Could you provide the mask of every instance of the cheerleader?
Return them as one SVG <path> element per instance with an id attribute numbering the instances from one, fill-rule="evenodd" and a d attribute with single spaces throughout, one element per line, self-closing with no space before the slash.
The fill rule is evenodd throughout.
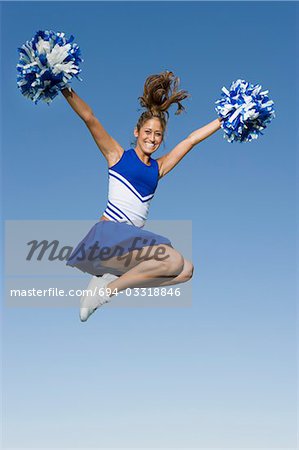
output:
<path id="1" fill-rule="evenodd" d="M 144 111 L 139 118 L 134 131 L 136 142 L 135 147 L 126 150 L 108 133 L 94 115 L 92 109 L 68 86 L 73 78 L 79 78 L 81 58 L 80 49 L 71 35 L 68 39 L 63 32 L 45 31 L 37 31 L 34 37 L 19 48 L 19 62 L 17 66 L 17 84 L 23 95 L 36 103 L 41 100 L 49 104 L 61 92 L 71 107 L 85 123 L 108 164 L 109 180 L 108 203 L 102 216 L 76 248 L 66 264 L 93 275 L 87 290 L 94 294 L 81 297 L 80 317 L 83 322 L 100 306 L 110 301 L 113 294 L 134 287 L 168 286 L 186 282 L 191 279 L 194 265 L 175 249 L 167 237 L 161 236 L 143 229 L 148 214 L 150 203 L 154 196 L 159 180 L 170 172 L 192 148 L 221 128 L 224 132 L 224 138 L 229 142 L 250 142 L 259 136 L 275 116 L 273 101 L 269 99 L 267 90 L 263 91 L 261 85 L 255 85 L 241 79 L 234 81 L 229 89 L 222 87 L 222 98 L 216 101 L 216 110 L 219 118 L 193 132 L 170 151 L 157 159 L 152 157 L 163 141 L 169 115 L 168 110 L 174 103 L 177 107 L 176 115 L 184 110 L 182 103 L 189 95 L 186 91 L 179 89 L 179 80 L 169 71 L 149 76 L 145 81 L 143 94 L 140 98 L 140 104 Z"/>
<path id="2" fill-rule="evenodd" d="M 127 288 L 168 286 L 183 283 L 191 279 L 193 272 L 193 264 L 177 251 L 167 238 L 142 229 L 147 219 L 150 203 L 154 196 L 159 180 L 173 170 L 186 154 L 199 143 L 221 128 L 221 120 L 217 119 L 193 132 L 166 154 L 156 159 L 152 157 L 163 141 L 169 115 L 168 110 L 173 103 L 177 105 L 176 114 L 180 114 L 184 109 L 182 101 L 189 96 L 185 90 L 179 90 L 179 80 L 172 72 L 166 71 L 159 74 L 149 76 L 145 81 L 143 94 L 140 98 L 140 104 L 145 110 L 139 118 L 134 131 L 136 142 L 135 148 L 125 150 L 105 129 L 94 115 L 92 110 L 73 90 L 63 89 L 62 93 L 72 108 L 84 122 L 107 162 L 109 175 L 108 204 L 99 222 L 94 226 L 73 252 L 67 264 L 94 275 L 87 289 L 96 295 L 87 295 L 81 298 L 80 319 L 84 321 L 100 306 L 110 301 L 112 292 L 121 292 Z"/>

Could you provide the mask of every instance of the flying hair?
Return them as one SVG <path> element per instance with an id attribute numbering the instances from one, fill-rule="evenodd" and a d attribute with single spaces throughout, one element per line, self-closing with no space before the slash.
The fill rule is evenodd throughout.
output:
<path id="1" fill-rule="evenodd" d="M 147 109 L 141 115 L 136 126 L 138 131 L 139 131 L 143 124 L 148 120 L 155 117 L 159 118 L 164 132 L 169 115 L 168 110 L 173 103 L 177 105 L 176 115 L 180 114 L 185 109 L 181 102 L 189 96 L 188 92 L 184 90 L 179 90 L 179 78 L 174 76 L 173 72 L 167 71 L 162 72 L 161 74 L 151 75 L 146 79 L 144 86 L 143 95 L 139 99 L 141 107 Z"/>

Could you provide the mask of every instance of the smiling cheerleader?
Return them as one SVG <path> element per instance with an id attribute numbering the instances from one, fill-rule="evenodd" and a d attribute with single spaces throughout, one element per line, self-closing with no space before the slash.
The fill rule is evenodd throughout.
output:
<path id="1" fill-rule="evenodd" d="M 224 130 L 224 137 L 230 142 L 248 142 L 258 137 L 274 117 L 273 102 L 267 97 L 268 91 L 262 91 L 260 85 L 253 85 L 243 80 L 238 80 L 231 85 L 230 89 L 223 88 L 222 98 L 216 102 L 216 108 L 219 118 L 194 131 L 167 153 L 155 160 L 154 155 L 163 141 L 169 115 L 168 111 L 171 105 L 176 105 L 178 115 L 184 110 L 182 103 L 189 95 L 186 91 L 179 89 L 179 80 L 172 72 L 168 71 L 149 76 L 144 83 L 143 95 L 139 98 L 141 106 L 144 110 L 138 120 L 134 130 L 136 145 L 132 148 L 126 150 L 107 132 L 88 106 L 69 85 L 71 79 L 79 75 L 80 52 L 72 37 L 66 40 L 64 33 L 45 32 L 37 32 L 35 37 L 20 49 L 20 61 L 18 65 L 18 86 L 22 93 L 36 103 L 40 100 L 50 103 L 60 90 L 71 107 L 86 125 L 108 164 L 109 180 L 108 204 L 102 216 L 76 248 L 69 259 L 67 264 L 89 273 L 93 276 L 87 288 L 95 294 L 81 297 L 80 319 L 85 322 L 96 309 L 110 301 L 113 293 L 136 287 L 169 286 L 186 282 L 191 279 L 194 265 L 174 248 L 168 238 L 143 230 L 148 214 L 150 203 L 154 196 L 160 179 L 165 176 L 198 144 L 221 128 Z"/>
<path id="2" fill-rule="evenodd" d="M 108 164 L 109 178 L 109 190 L 107 206 L 100 220 L 80 243 L 67 263 L 94 275 L 88 288 L 98 295 L 82 297 L 80 318 L 84 322 L 94 310 L 111 299 L 106 293 L 137 287 L 166 286 L 183 283 L 191 279 L 194 265 L 174 248 L 168 238 L 143 230 L 148 214 L 150 203 L 154 196 L 159 180 L 170 172 L 194 146 L 221 128 L 221 120 L 217 119 L 205 126 L 193 132 L 168 153 L 155 160 L 154 155 L 163 141 L 168 119 L 168 110 L 172 104 L 177 105 L 176 115 L 184 110 L 182 102 L 188 95 L 187 91 L 179 90 L 179 81 L 172 72 L 166 71 L 159 74 L 149 76 L 145 81 L 143 94 L 140 98 L 140 104 L 145 109 L 139 118 L 134 131 L 136 142 L 135 148 L 126 150 L 107 133 L 90 108 L 74 91 L 62 90 L 63 94 L 70 105 L 85 123 Z M 86 249 L 93 249 L 95 244 L 107 246 L 113 255 L 117 247 L 122 248 L 126 257 L 113 256 L 109 258 L 91 258 Z M 85 249 L 85 256 L 82 261 L 80 249 Z"/>

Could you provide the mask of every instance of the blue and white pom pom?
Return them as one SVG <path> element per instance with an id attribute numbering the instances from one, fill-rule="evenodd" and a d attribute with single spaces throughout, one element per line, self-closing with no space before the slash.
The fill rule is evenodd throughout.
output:
<path id="1" fill-rule="evenodd" d="M 230 89 L 222 88 L 222 98 L 216 101 L 216 110 L 219 116 L 222 120 L 222 127 L 224 131 L 224 138 L 231 142 L 237 141 L 242 142 L 249 142 L 258 137 L 275 116 L 273 106 L 274 102 L 268 98 L 268 90 L 262 91 L 261 85 L 254 85 L 240 79 L 232 83 Z"/>
<path id="2" fill-rule="evenodd" d="M 18 49 L 20 58 L 17 67 L 17 84 L 23 95 L 27 97 L 36 103 L 40 100 L 50 103 L 56 97 L 60 91 L 68 86 L 73 77 L 75 77 L 82 81 L 78 75 L 81 71 L 78 64 L 83 61 L 80 56 L 80 50 L 77 44 L 73 42 L 74 37 L 66 38 L 64 33 L 49 31 L 38 31 L 32 39 L 28 41 Z"/>

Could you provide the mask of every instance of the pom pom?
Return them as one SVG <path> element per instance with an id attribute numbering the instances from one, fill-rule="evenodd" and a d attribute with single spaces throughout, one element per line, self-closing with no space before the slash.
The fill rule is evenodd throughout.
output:
<path id="1" fill-rule="evenodd" d="M 77 44 L 73 42 L 74 37 L 66 38 L 64 33 L 56 33 L 52 31 L 38 31 L 32 39 L 28 41 L 18 49 L 19 53 L 19 62 L 17 65 L 17 84 L 23 95 L 27 97 L 36 103 L 40 100 L 50 103 L 58 94 L 61 90 L 67 87 L 73 77 L 75 77 L 82 81 L 78 75 L 81 71 L 78 64 L 83 61 L 80 56 L 80 50 Z"/>
<path id="2" fill-rule="evenodd" d="M 263 91 L 261 85 L 254 85 L 239 79 L 232 83 L 230 89 L 222 88 L 222 98 L 216 101 L 216 110 L 219 116 L 222 120 L 222 127 L 224 131 L 224 138 L 231 142 L 235 141 L 244 142 L 248 142 L 258 137 L 275 116 L 273 105 L 273 101 L 269 99 L 267 90 Z"/>

